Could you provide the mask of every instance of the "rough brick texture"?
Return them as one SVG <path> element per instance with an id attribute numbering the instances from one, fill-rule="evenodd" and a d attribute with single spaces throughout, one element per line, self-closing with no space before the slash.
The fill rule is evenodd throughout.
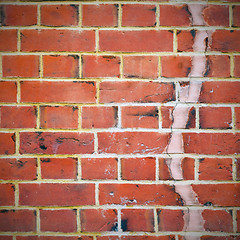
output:
<path id="1" fill-rule="evenodd" d="M 0 240 L 240 240 L 240 40 L 240 0 L 142 0 L 138 1 L 98 0 L 0 0 L 0 218 Z"/>

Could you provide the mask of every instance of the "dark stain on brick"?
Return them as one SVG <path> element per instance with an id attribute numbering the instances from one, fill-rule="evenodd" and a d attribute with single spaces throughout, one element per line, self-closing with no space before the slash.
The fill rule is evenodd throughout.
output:
<path id="1" fill-rule="evenodd" d="M 127 231 L 128 230 L 127 225 L 128 220 L 126 219 L 122 219 L 121 222 L 121 227 L 122 231 Z"/>

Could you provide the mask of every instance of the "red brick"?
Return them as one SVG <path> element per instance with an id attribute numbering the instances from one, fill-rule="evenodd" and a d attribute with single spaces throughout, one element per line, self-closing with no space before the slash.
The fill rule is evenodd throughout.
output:
<path id="1" fill-rule="evenodd" d="M 92 103 L 96 102 L 95 96 L 96 94 L 96 87 L 94 82 L 58 82 L 36 81 L 25 81 L 21 83 L 21 102 L 49 102 L 72 103 Z"/>
<path id="2" fill-rule="evenodd" d="M 24 153 L 49 154 L 82 154 L 87 153 L 92 154 L 94 150 L 94 138 L 92 133 L 65 132 L 21 132 L 20 135 L 20 151 L 23 155 Z"/>
<path id="3" fill-rule="evenodd" d="M 133 4 L 126 4 L 122 5 L 122 26 L 155 26 L 156 22 L 155 21 L 156 8 L 155 5 L 151 5 Z"/>
<path id="4" fill-rule="evenodd" d="M 12 29 L 8 30 L 0 30 L 0 51 L 17 51 L 17 30 L 13 30 Z"/>
<path id="5" fill-rule="evenodd" d="M 204 82 L 202 85 L 201 91 L 199 99 L 199 102 L 206 103 L 239 103 L 240 101 L 240 93 L 239 95 L 240 89 L 240 82 L 223 82 L 215 81 L 217 82 L 211 81 L 213 82 Z"/>
<path id="6" fill-rule="evenodd" d="M 240 141 L 239 143 L 240 134 L 236 133 L 237 134 L 227 133 L 183 133 L 184 148 L 184 152 L 186 153 L 203 154 L 215 154 L 220 155 L 235 154 L 239 153 L 240 149 Z"/>
<path id="7" fill-rule="evenodd" d="M 237 213 L 237 232 L 240 232 L 240 210 L 238 210 Z"/>
<path id="8" fill-rule="evenodd" d="M 43 128 L 61 128 L 74 129 L 78 128 L 78 108 L 73 106 L 74 107 L 68 106 L 56 106 L 58 107 L 50 106 L 41 106 L 40 109 L 40 127 Z"/>
<path id="9" fill-rule="evenodd" d="M 213 128 L 214 129 L 231 129 L 232 127 L 232 115 L 231 108 L 229 107 L 201 107 L 199 110 L 199 116 L 200 128 L 205 129 Z"/>
<path id="10" fill-rule="evenodd" d="M 92 30 L 81 30 L 83 31 L 75 30 L 61 30 L 43 29 L 37 30 L 33 29 L 27 30 L 21 30 L 21 47 L 22 51 L 32 52 L 45 51 L 43 52 L 54 51 L 63 51 L 61 52 L 68 51 L 72 52 L 91 51 L 95 51 L 95 32 Z"/>
<path id="11" fill-rule="evenodd" d="M 153 210 L 151 209 L 123 209 L 121 212 L 121 227 L 123 231 L 138 232 L 136 231 L 147 232 L 153 232 L 154 230 L 154 217 Z"/>
<path id="12" fill-rule="evenodd" d="M 239 28 L 240 24 L 240 6 L 233 6 L 233 26 L 238 26 Z"/>
<path id="13" fill-rule="evenodd" d="M 240 31 L 236 30 L 215 30 L 217 31 L 213 32 L 212 37 L 211 49 L 212 51 L 231 52 L 239 52 L 240 50 L 240 40 L 239 42 L 240 35 Z"/>
<path id="14" fill-rule="evenodd" d="M 138 81 L 140 82 L 133 82 L 127 81 L 129 82 L 102 82 L 100 85 L 100 103 L 123 102 L 141 102 L 145 103 L 150 102 L 166 102 L 175 100 L 175 94 L 174 85 L 171 83 L 144 82 Z"/>
<path id="15" fill-rule="evenodd" d="M 238 240 L 238 236 L 211 236 L 207 235 L 205 236 L 201 236 L 201 240 Z"/>
<path id="16" fill-rule="evenodd" d="M 30 184 L 19 184 L 19 205 L 36 206 L 66 206 L 87 205 L 91 205 L 95 204 L 95 189 L 94 184 L 79 184 L 57 183 L 45 183 L 37 184 L 34 183 Z"/>
<path id="17" fill-rule="evenodd" d="M 0 102 L 16 102 L 17 100 L 17 87 L 16 82 L 5 81 L 1 81 L 0 84 Z"/>
<path id="18" fill-rule="evenodd" d="M 232 159 L 230 158 L 204 158 L 199 160 L 199 179 L 202 180 L 231 180 L 233 179 L 232 174 Z"/>
<path id="19" fill-rule="evenodd" d="M 206 25 L 211 26 L 224 26 L 228 27 L 229 25 L 229 7 L 225 5 L 208 5 L 203 9 L 202 14 Z"/>
<path id="20" fill-rule="evenodd" d="M 173 34 L 166 30 L 161 30 L 157 31 L 153 30 L 132 31 L 118 31 L 100 30 L 99 35 L 99 45 L 100 51 L 124 52 L 160 52 L 162 51 L 169 52 L 173 50 Z"/>
<path id="21" fill-rule="evenodd" d="M 81 223 L 82 231 L 87 232 L 94 232 L 113 231 L 117 231 L 117 210 L 113 209 L 82 209 L 84 210 L 80 210 L 80 219 Z"/>
<path id="22" fill-rule="evenodd" d="M 186 157 L 181 159 L 181 166 L 183 178 L 185 180 L 194 180 L 194 160 L 195 159 Z M 171 159 L 167 159 L 159 158 L 159 179 L 162 180 L 170 180 L 174 179 L 172 177 L 167 163 L 171 164 Z"/>
<path id="23" fill-rule="evenodd" d="M 63 210 L 40 210 L 40 227 L 41 231 L 61 232 L 66 232 L 64 233 L 72 232 L 76 232 L 77 230 L 77 221 L 76 210 L 69 209 L 65 209 Z"/>
<path id="24" fill-rule="evenodd" d="M 175 240 L 175 236 L 171 235 L 167 236 L 154 236 L 143 235 L 139 236 L 120 236 L 122 237 L 114 236 L 101 236 L 97 237 L 97 240 Z"/>
<path id="25" fill-rule="evenodd" d="M 117 108 L 115 107 L 94 106 L 93 106 L 91 107 L 82 107 L 82 127 L 85 128 L 108 128 L 115 127 L 117 124 L 118 119 L 117 118 Z"/>
<path id="26" fill-rule="evenodd" d="M 87 236 L 77 236 L 73 237 L 69 236 L 17 236 L 16 239 L 19 240 L 93 240 L 93 237 Z M 5 240 L 4 238 L 3 240 Z"/>
<path id="27" fill-rule="evenodd" d="M 36 212 L 32 210 L 1 210 L 0 213 L 0 231 L 3 232 L 26 232 L 35 231 L 36 229 L 36 215 L 35 217 Z"/>
<path id="28" fill-rule="evenodd" d="M 186 31 L 188 30 L 177 31 L 177 48 L 179 52 L 192 52 L 193 50 L 194 39 L 196 32 L 196 30 Z"/>
<path id="29" fill-rule="evenodd" d="M 240 129 L 240 107 L 236 107 L 235 110 L 235 114 L 236 128 L 239 129 Z"/>
<path id="30" fill-rule="evenodd" d="M 56 55 L 53 55 L 49 56 L 43 56 L 43 77 L 58 78 L 78 78 L 79 74 L 79 57 L 75 55 L 62 56 Z"/>
<path id="31" fill-rule="evenodd" d="M 240 180 L 240 158 L 236 158 L 238 159 L 235 159 L 236 169 L 237 170 L 236 173 L 236 179 L 239 180 Z"/>
<path id="32" fill-rule="evenodd" d="M 230 77 L 230 60 L 229 56 L 221 55 L 219 55 L 214 56 L 207 56 L 207 69 L 205 73 L 204 74 L 205 77 L 220 77 L 218 78 Z M 222 67 L 223 66 L 225 67 Z"/>
<path id="33" fill-rule="evenodd" d="M 125 128 L 158 128 L 158 111 L 157 107 L 147 106 L 148 107 L 136 106 L 133 106 L 129 107 L 122 107 L 122 127 Z"/>
<path id="34" fill-rule="evenodd" d="M 197 195 L 198 197 L 198 201 L 202 204 L 208 205 L 210 204 L 214 206 L 239 206 L 240 202 L 240 184 L 235 183 L 237 184 L 203 184 L 199 185 L 193 184 L 192 186 L 194 191 Z M 227 193 L 228 194 L 223 194 L 223 193 Z"/>
<path id="35" fill-rule="evenodd" d="M 187 56 L 164 56 L 161 58 L 162 66 L 162 74 L 160 74 L 164 77 L 188 77 L 188 76 L 191 71 L 192 64 L 191 59 L 191 57 Z"/>
<path id="36" fill-rule="evenodd" d="M 104 153 L 127 154 L 134 154 L 138 153 L 139 154 L 162 153 L 167 145 L 170 137 L 170 134 L 161 133 L 157 132 L 103 132 L 98 134 L 98 149 L 99 153 Z"/>
<path id="37" fill-rule="evenodd" d="M 173 123 L 172 115 L 173 113 L 174 107 L 168 106 L 162 106 L 161 108 L 162 126 L 164 128 L 171 128 Z M 185 127 L 186 129 L 195 128 L 196 116 L 196 112 L 194 107 L 191 107 L 188 112 L 188 120 Z M 174 128 L 179 128 L 179 126 L 175 126 Z"/>
<path id="38" fill-rule="evenodd" d="M 12 240 L 14 238 L 12 236 L 8 236 L 4 235 L 5 236 L 0 236 L 0 240 Z"/>
<path id="39" fill-rule="evenodd" d="M 99 184 L 99 198 L 100 204 L 110 204 L 133 205 L 179 205 L 181 204 L 179 196 L 174 190 L 172 186 L 161 184 L 162 185 L 152 184 Z"/>
<path id="40" fill-rule="evenodd" d="M 7 159 L 0 159 L 0 179 L 5 180 L 35 180 L 37 176 L 37 163 L 36 159 L 28 158 L 23 158 L 19 159 L 11 158 L 10 159 L 6 158 Z"/>
<path id="41" fill-rule="evenodd" d="M 15 134 L 13 133 L 0 133 L 0 154 L 7 154 L 5 155 L 14 154 L 15 152 Z"/>
<path id="42" fill-rule="evenodd" d="M 204 209 L 202 215 L 205 221 L 204 226 L 205 230 L 208 231 L 216 231 L 227 232 L 231 232 L 233 231 L 232 214 L 230 211 L 224 210 L 212 210 Z"/>
<path id="43" fill-rule="evenodd" d="M 157 213 L 158 215 L 158 225 L 159 231 L 183 231 L 184 223 L 184 211 L 182 210 L 178 210 L 162 209 L 158 209 Z"/>
<path id="44" fill-rule="evenodd" d="M 78 6 L 76 5 L 44 5 L 42 6 L 41 7 L 41 23 L 42 25 L 51 26 L 74 26 L 78 25 Z"/>
<path id="45" fill-rule="evenodd" d="M 33 106 L 28 107 L 22 106 L 24 107 L 18 106 L 2 106 L 0 109 L 1 109 L 0 126 L 2 128 L 35 128 L 36 126 L 36 107 L 31 107 Z"/>
<path id="46" fill-rule="evenodd" d="M 36 25 L 37 23 L 37 6 L 35 5 L 5 5 L 3 6 L 2 7 L 2 15 L 3 13 L 2 25 L 9 26 L 23 26 Z"/>
<path id="47" fill-rule="evenodd" d="M 125 158 L 121 159 L 121 167 L 122 165 L 121 171 L 122 175 L 122 179 L 127 180 L 155 180 L 155 171 L 156 167 L 155 158 L 149 157 L 145 158 Z"/>
<path id="48" fill-rule="evenodd" d="M 240 56 L 235 56 L 234 59 L 234 76 L 236 77 L 240 77 Z"/>
<path id="49" fill-rule="evenodd" d="M 14 197 L 15 186 L 12 184 L 0 184 L 0 193 L 1 191 L 0 200 L 0 206 L 13 206 L 14 204 L 15 195 Z"/>
<path id="50" fill-rule="evenodd" d="M 11 55 L 9 56 L 3 56 L 3 77 L 39 77 L 39 58 L 38 56 L 30 55 Z"/>
<path id="51" fill-rule="evenodd" d="M 82 65 L 83 63 L 82 69 L 83 73 L 83 77 L 96 77 L 94 78 L 103 77 L 119 77 L 120 73 L 120 59 L 119 57 L 111 56 L 100 56 L 86 55 L 82 57 Z"/>
<path id="52" fill-rule="evenodd" d="M 160 5 L 160 25 L 163 26 L 190 26 L 191 24 L 191 15 L 186 4 L 182 5 Z"/>
<path id="53" fill-rule="evenodd" d="M 73 158 L 41 158 L 41 177 L 44 179 L 76 179 L 77 175 L 77 159 Z"/>
<path id="54" fill-rule="evenodd" d="M 118 176 L 117 169 L 117 159 L 115 158 L 82 158 L 81 161 L 82 175 L 82 179 L 96 180 L 97 179 L 117 179 L 117 174 Z"/>
<path id="55" fill-rule="evenodd" d="M 158 77 L 158 57 L 156 56 L 123 56 L 123 69 L 124 77 L 129 78 L 147 78 L 154 79 Z"/>
<path id="56" fill-rule="evenodd" d="M 116 26 L 117 26 L 118 22 L 118 9 L 117 5 L 109 4 L 100 4 L 98 5 L 83 5 L 82 8 L 82 25 L 85 26 L 108 27 L 107 26 L 111 27 Z"/>

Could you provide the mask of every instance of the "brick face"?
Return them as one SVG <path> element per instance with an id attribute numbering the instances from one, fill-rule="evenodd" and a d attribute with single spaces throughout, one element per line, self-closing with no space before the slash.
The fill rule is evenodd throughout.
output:
<path id="1" fill-rule="evenodd" d="M 238 240 L 240 230 L 240 152 L 240 80 L 240 11 L 239 0 L 198 1 L 160 0 L 123 1 L 95 0 L 58 0 L 0 0 L 0 209 L 0 240 L 197 240 Z"/>

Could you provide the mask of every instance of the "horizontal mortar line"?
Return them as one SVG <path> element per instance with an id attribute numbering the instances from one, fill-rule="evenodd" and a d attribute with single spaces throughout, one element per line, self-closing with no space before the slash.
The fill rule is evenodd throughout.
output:
<path id="1" fill-rule="evenodd" d="M 160 180 L 156 181 L 156 180 L 151 181 L 145 180 L 117 180 L 119 179 L 113 180 L 101 180 L 103 181 L 97 180 L 70 180 L 62 179 L 56 180 L 51 179 L 47 180 L 41 180 L 21 181 L 7 181 L 1 180 L 0 183 L 3 184 L 8 184 L 6 183 L 15 184 L 45 184 L 75 184 L 113 184 L 117 185 L 122 184 L 129 184 L 133 185 L 137 184 L 150 185 L 168 185 L 172 186 L 181 185 L 203 185 L 212 184 L 216 185 L 223 184 L 240 184 L 240 181 L 220 181 L 208 180 L 210 181 L 202 180 Z"/>
<path id="2" fill-rule="evenodd" d="M 31 154 L 24 154 L 0 155 L 0 158 L 32 158 L 36 157 L 49 158 L 54 157 L 59 158 L 63 157 L 64 158 L 68 157 L 75 158 L 79 157 L 86 158 L 134 158 L 155 157 L 162 158 L 177 157 L 182 158 L 186 157 L 199 158 L 236 158 L 240 157 L 240 154 L 227 154 L 223 155 L 209 154 L 195 154 L 191 153 L 173 154 L 166 154 L 168 153 L 160 154 L 149 153 L 147 154 L 131 154 L 133 153 L 125 154 L 104 153 L 94 154 L 96 153 L 90 154 L 38 154 L 35 153 Z"/>
<path id="3" fill-rule="evenodd" d="M 45 55 L 61 55 L 65 56 L 70 55 L 86 55 L 103 56 L 107 55 L 116 56 L 165 56 L 207 56 L 218 55 L 227 56 L 239 56 L 240 52 L 232 51 L 234 52 L 209 51 L 207 52 L 196 52 L 191 51 L 187 52 L 175 52 L 177 53 L 170 51 L 154 51 L 156 52 L 147 51 L 143 52 L 139 51 L 118 51 L 120 52 L 112 51 L 87 51 L 89 52 L 83 51 L 77 51 L 79 52 L 73 51 L 20 51 L 22 52 L 14 51 L 3 51 L 5 52 L 0 52 L 0 55 L 4 56 L 9 55 L 38 55 L 36 56 Z"/>

